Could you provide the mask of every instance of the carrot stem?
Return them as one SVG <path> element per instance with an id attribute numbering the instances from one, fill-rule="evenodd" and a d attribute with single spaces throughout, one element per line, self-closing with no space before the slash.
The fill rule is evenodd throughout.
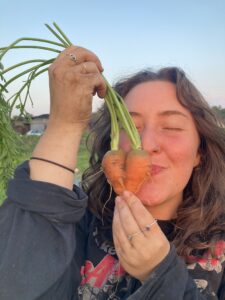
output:
<path id="1" fill-rule="evenodd" d="M 13 70 L 13 69 L 26 64 L 38 62 L 44 62 L 47 60 L 39 59 L 33 59 L 35 60 L 30 60 L 19 63 L 12 66 L 2 71 L 1 74 L 2 75 L 12 70 Z"/>
<path id="2" fill-rule="evenodd" d="M 4 89 L 11 83 L 15 80 L 24 75 L 36 69 L 38 69 L 38 68 L 46 65 L 49 64 L 55 60 L 53 59 L 49 59 L 51 60 L 46 60 L 42 63 L 32 67 L 24 71 L 23 71 L 10 79 L 3 85 L 2 89 Z"/>
<path id="3" fill-rule="evenodd" d="M 14 46 L 10 48 L 10 50 L 14 49 L 29 48 L 34 49 L 38 49 L 50 51 L 58 53 L 62 53 L 60 52 L 62 51 L 52 48 L 40 46 L 30 45 L 22 45 L 18 46 Z M 7 47 L 2 47 L 1 46 L 0 51 L 3 51 L 7 49 Z M 65 46 L 61 45 L 62 46 L 64 47 Z"/>
<path id="4" fill-rule="evenodd" d="M 112 100 L 115 107 L 116 112 L 117 116 L 120 121 L 122 126 L 126 132 L 131 141 L 132 150 L 133 149 L 141 149 L 141 142 L 140 137 L 132 118 L 131 117 L 124 103 L 124 100 L 118 94 L 110 85 L 106 79 L 104 78 L 105 81 L 110 94 L 113 100 Z"/>
<path id="5" fill-rule="evenodd" d="M 103 77 L 107 86 L 107 93 L 105 97 L 106 104 L 109 110 L 110 115 L 111 119 L 111 149 L 118 149 L 119 141 L 119 122 L 127 134 L 131 142 L 132 149 L 141 149 L 141 142 L 140 137 L 133 121 L 121 96 L 113 89 L 104 76 Z M 50 40 L 35 38 L 29 38 L 25 37 L 18 39 L 12 43 L 7 47 L 1 48 L 0 61 L 7 52 L 11 49 L 15 49 L 20 47 L 35 48 L 44 49 L 44 50 L 60 52 L 61 51 L 55 49 L 41 46 L 19 45 L 18 44 L 23 41 L 30 41 L 46 43 L 65 48 L 73 44 L 66 35 L 54 21 L 53 23 L 53 29 L 50 25 L 46 24 L 45 25 L 48 29 L 59 41 L 59 43 Z M 27 99 L 29 95 L 29 91 L 32 80 L 38 76 L 38 74 L 43 73 L 46 68 L 37 73 L 36 72 L 38 69 L 51 63 L 55 60 L 53 58 L 48 60 L 30 60 L 19 63 L 12 66 L 0 72 L 0 76 L 4 79 L 2 75 L 16 68 L 26 64 L 37 62 L 42 62 L 36 65 L 21 72 L 7 81 L 1 85 L 1 91 L 6 91 L 6 87 L 11 83 L 20 77 L 28 73 L 31 73 L 27 81 L 15 95 L 12 103 L 11 110 L 15 104 L 16 100 L 20 97 L 22 91 L 27 87 L 27 91 L 24 103 L 25 104 Z M 21 108 L 24 109 L 24 104 Z"/>
<path id="6" fill-rule="evenodd" d="M 52 34 L 56 36 L 63 44 L 66 48 L 67 47 L 69 46 L 67 42 L 65 42 L 65 40 L 56 33 L 58 32 L 56 32 L 47 24 L 44 25 L 50 30 Z"/>
<path id="7" fill-rule="evenodd" d="M 52 44 L 58 46 L 65 48 L 65 45 L 60 43 L 49 40 L 36 38 L 23 37 L 18 39 L 12 43 L 7 47 L 6 48 L 1 54 L 0 57 L 0 61 L 1 61 L 3 57 L 9 50 L 22 41 L 34 41 L 46 43 Z"/>
<path id="8" fill-rule="evenodd" d="M 34 78 L 35 78 L 41 74 L 48 70 L 48 68 L 45 68 L 41 70 L 35 74 L 36 75 L 32 77 L 32 80 L 31 78 L 29 82 L 28 80 L 20 89 L 20 90 L 11 97 L 10 98 L 7 102 L 13 98 L 14 98 L 14 99 L 11 105 L 10 106 L 11 110 L 10 111 L 10 116 L 11 114 L 11 113 L 17 99 L 18 99 L 22 92 L 28 85 L 29 83 L 29 87 L 31 82 Z"/>
<path id="9" fill-rule="evenodd" d="M 141 149 L 141 143 L 140 136 L 136 127 L 126 106 L 124 102 L 124 101 L 120 95 L 116 92 L 116 94 L 120 102 L 122 107 L 123 107 L 123 109 L 125 116 L 126 119 L 130 120 L 129 125 L 130 123 L 131 130 L 134 136 L 135 141 L 137 142 L 137 146 L 134 148 L 139 149 Z"/>
<path id="10" fill-rule="evenodd" d="M 110 147 L 111 145 L 111 150 L 118 150 L 119 146 L 119 128 L 116 114 L 115 109 L 113 105 L 112 97 L 109 91 L 109 89 L 107 89 L 107 93 L 105 97 L 106 104 L 108 108 L 110 114 L 111 122 L 111 135 L 110 133 L 111 140 Z"/>
<path id="11" fill-rule="evenodd" d="M 60 28 L 57 24 L 56 22 L 53 22 L 54 27 L 55 27 L 67 43 L 70 47 L 72 44 L 72 43 L 62 30 Z"/>

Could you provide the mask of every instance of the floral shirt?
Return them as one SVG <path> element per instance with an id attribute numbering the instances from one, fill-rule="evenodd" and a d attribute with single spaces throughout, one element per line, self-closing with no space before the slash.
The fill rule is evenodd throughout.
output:
<path id="1" fill-rule="evenodd" d="M 215 248 L 215 258 L 207 251 L 202 255 L 190 256 L 187 263 L 177 255 L 176 250 L 172 245 L 168 255 L 154 270 L 143 284 L 125 272 L 119 262 L 113 246 L 106 241 L 112 239 L 110 231 L 106 238 L 100 236 L 98 219 L 87 209 L 87 195 L 75 185 L 73 191 L 50 183 L 30 180 L 28 162 L 25 162 L 16 169 L 14 177 L 8 184 L 7 199 L 0 208 L 0 300 L 7 300 L 104 300 L 108 299 L 149 300 L 225 300 L 225 238 L 218 241 Z M 159 221 L 159 225 L 169 240 L 172 239 L 173 223 Z"/>
<path id="2" fill-rule="evenodd" d="M 80 300 L 97 299 L 101 300 L 108 299 L 126 299 L 141 287 L 141 283 L 127 274 L 120 264 L 116 255 L 115 248 L 100 235 L 98 228 L 101 226 L 100 221 L 95 218 L 94 217 L 89 228 L 94 228 L 91 239 L 92 241 L 90 255 L 81 268 L 82 281 L 78 289 Z M 217 299 L 217 295 L 219 291 L 225 266 L 225 240 L 221 240 L 216 243 L 214 252 L 215 256 L 213 258 L 209 251 L 207 251 L 201 256 L 189 256 L 186 260 L 186 267 L 197 288 L 202 295 L 206 295 L 207 299 Z M 162 230 L 171 242 L 173 238 L 174 221 L 157 221 Z M 101 259 L 96 262 L 95 257 L 97 252 L 101 253 Z M 107 237 L 111 240 L 112 234 L 109 229 Z M 182 276 L 182 271 L 180 275 Z"/>

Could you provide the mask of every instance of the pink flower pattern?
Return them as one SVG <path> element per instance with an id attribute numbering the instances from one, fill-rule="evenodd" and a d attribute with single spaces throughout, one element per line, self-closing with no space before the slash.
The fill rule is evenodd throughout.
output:
<path id="1" fill-rule="evenodd" d="M 225 241 L 221 240 L 220 240 L 216 242 L 214 251 L 214 255 L 213 257 L 209 250 L 204 253 L 202 257 L 193 256 L 193 255 L 188 257 L 188 263 L 187 268 L 190 269 L 194 269 L 196 266 L 196 264 L 200 265 L 204 270 L 211 271 L 215 270 L 219 274 L 222 270 L 222 264 L 225 260 Z"/>

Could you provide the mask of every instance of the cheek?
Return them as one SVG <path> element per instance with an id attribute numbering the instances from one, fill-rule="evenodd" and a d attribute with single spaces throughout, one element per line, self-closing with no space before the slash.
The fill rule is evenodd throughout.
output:
<path id="1" fill-rule="evenodd" d="M 172 148 L 168 149 L 168 153 L 170 158 L 173 163 L 179 170 L 180 174 L 181 174 L 188 179 L 191 175 L 194 167 L 196 166 L 196 162 L 198 157 L 198 150 L 197 145 L 191 145 L 187 142 L 188 143 L 181 143 L 173 146 Z"/>

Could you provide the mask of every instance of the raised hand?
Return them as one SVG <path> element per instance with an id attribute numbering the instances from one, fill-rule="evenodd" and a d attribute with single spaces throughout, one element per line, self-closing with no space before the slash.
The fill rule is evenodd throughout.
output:
<path id="1" fill-rule="evenodd" d="M 122 195 L 116 198 L 116 202 L 113 221 L 113 237 L 116 251 L 121 264 L 127 273 L 143 282 L 157 265 L 165 258 L 169 251 L 170 247 L 169 241 L 161 230 L 156 221 L 135 195 L 130 192 L 126 191 Z"/>
<path id="2" fill-rule="evenodd" d="M 61 53 L 50 67 L 49 70 L 50 94 L 51 98 L 50 115 L 50 121 L 56 121 L 63 125 L 66 124 L 71 125 L 75 124 L 85 128 L 90 120 L 92 109 L 92 99 L 94 94 L 97 93 L 99 97 L 103 98 L 106 92 L 106 86 L 103 77 L 100 75 L 103 70 L 100 60 L 93 52 L 81 47 L 71 46 Z"/>

